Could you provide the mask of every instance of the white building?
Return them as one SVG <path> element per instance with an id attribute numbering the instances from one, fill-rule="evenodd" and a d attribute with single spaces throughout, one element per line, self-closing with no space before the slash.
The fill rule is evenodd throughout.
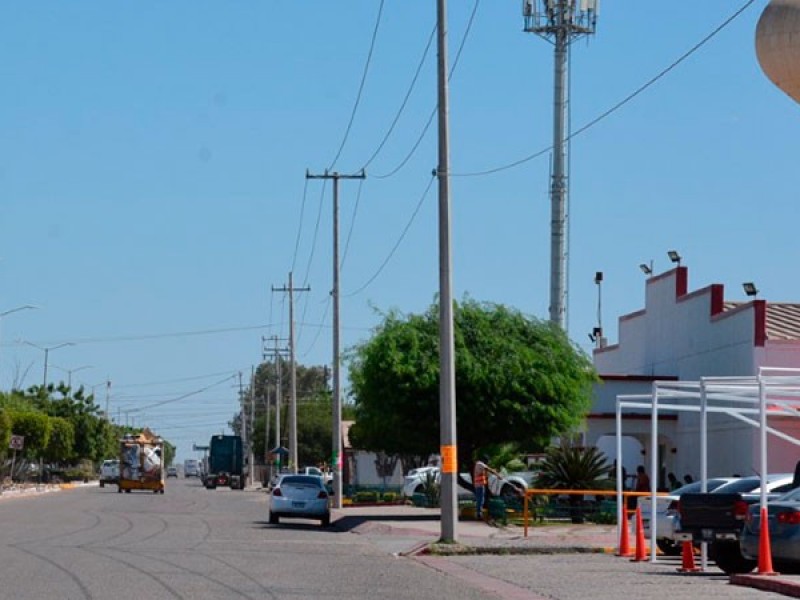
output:
<path id="1" fill-rule="evenodd" d="M 715 284 L 690 292 L 688 288 L 688 268 L 681 266 L 646 280 L 645 308 L 619 318 L 618 343 L 594 349 L 594 364 L 604 383 L 596 386 L 592 411 L 587 420 L 586 444 L 598 446 L 614 459 L 616 395 L 649 393 L 655 380 L 696 380 L 709 376 L 755 376 L 761 366 L 800 368 L 800 304 L 773 303 L 758 299 L 747 302 L 725 301 L 723 285 Z M 726 415 L 711 415 L 709 419 L 709 476 L 756 475 L 760 459 L 757 430 Z M 685 474 L 699 476 L 699 430 L 697 414 L 668 412 L 659 415 L 659 485 L 663 486 L 666 473 L 674 472 L 681 480 Z M 638 464 L 649 465 L 650 419 L 648 411 L 628 412 L 623 415 L 623 433 L 627 437 L 623 453 L 623 464 L 631 474 Z M 773 436 L 769 436 L 769 471 L 774 472 L 793 472 L 800 455 L 800 448 Z M 800 439 L 800 418 L 770 418 L 770 425 Z"/>

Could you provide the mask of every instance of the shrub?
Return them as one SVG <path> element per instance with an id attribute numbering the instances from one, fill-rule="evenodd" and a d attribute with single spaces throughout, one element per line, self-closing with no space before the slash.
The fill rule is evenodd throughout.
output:
<path id="1" fill-rule="evenodd" d="M 374 491 L 360 491 L 355 494 L 354 502 L 361 503 L 373 503 L 378 501 L 378 493 Z"/>
<path id="2" fill-rule="evenodd" d="M 382 501 L 388 503 L 392 503 L 396 500 L 397 496 L 397 494 L 393 492 L 386 492 L 382 494 Z"/>

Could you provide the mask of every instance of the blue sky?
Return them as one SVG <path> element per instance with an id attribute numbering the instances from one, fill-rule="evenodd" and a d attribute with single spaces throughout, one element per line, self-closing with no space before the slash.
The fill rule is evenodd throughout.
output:
<path id="1" fill-rule="evenodd" d="M 73 384 L 95 385 L 111 379 L 110 412 L 148 425 L 178 445 L 181 458 L 224 427 L 237 408 L 238 377 L 261 360 L 262 336 L 288 335 L 288 300 L 270 288 L 286 285 L 289 271 L 312 291 L 297 295 L 298 361 L 310 364 L 331 363 L 331 192 L 318 181 L 305 182 L 305 170 L 353 173 L 367 164 L 365 182 L 343 181 L 340 188 L 342 253 L 349 238 L 341 276 L 343 347 L 368 337 L 382 310 L 422 311 L 431 303 L 438 288 L 435 184 L 411 221 L 437 162 L 435 122 L 402 170 L 387 178 L 412 149 L 435 105 L 435 45 L 430 51 L 396 127 L 375 159 L 370 162 L 403 102 L 436 21 L 434 0 L 386 0 L 362 94 L 346 140 L 380 2 L 199 1 L 121 2 L 43 0 L 0 3 L 0 82 L 0 312 L 30 303 L 41 307 L 3 317 L 0 344 L 0 387 L 41 382 L 44 353 L 18 339 L 44 347 L 73 342 L 50 353 L 48 380 L 66 379 L 73 368 Z M 756 2 L 704 46 L 636 98 L 574 139 L 572 150 L 569 334 L 585 351 L 598 314 L 594 272 L 604 271 L 602 323 L 611 342 L 616 340 L 616 317 L 643 307 L 645 280 L 637 265 L 653 260 L 656 273 L 671 268 L 665 252 L 678 249 L 690 271 L 690 289 L 721 282 L 729 299 L 744 300 L 741 282 L 754 281 L 768 301 L 798 301 L 794 176 L 800 127 L 798 107 L 763 76 L 754 53 L 754 28 L 766 1 Z M 552 136 L 552 47 L 522 30 L 521 3 L 480 0 L 451 83 L 451 171 L 458 176 L 507 165 L 548 147 Z M 507 304 L 546 320 L 549 297 L 549 238 L 548 159 L 546 155 L 489 176 L 452 177 L 454 295 Z M 655 76 L 745 5 L 745 0 L 657 3 L 606 0 L 593 39 L 576 41 L 572 55 L 572 127 L 582 127 Z M 454 60 L 476 3 L 449 2 L 450 58 Z M 353 296 L 378 271 L 410 222 L 406 236 L 373 282 Z"/>

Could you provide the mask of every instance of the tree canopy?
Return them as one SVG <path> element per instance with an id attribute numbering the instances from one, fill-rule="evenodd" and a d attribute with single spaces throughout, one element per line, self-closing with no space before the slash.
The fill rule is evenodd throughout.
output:
<path id="1" fill-rule="evenodd" d="M 558 327 L 502 305 L 478 302 L 468 299 L 454 306 L 455 369 L 457 416 L 458 458 L 462 467 L 467 467 L 477 452 L 508 442 L 518 444 L 521 450 L 540 450 L 548 445 L 552 437 L 571 431 L 581 424 L 590 406 L 591 387 L 596 375 L 590 360 Z M 356 410 L 356 422 L 350 432 L 351 442 L 360 448 L 404 455 L 428 455 L 439 451 L 439 348 L 438 305 L 434 304 L 424 314 L 404 316 L 396 312 L 386 314 L 370 339 L 356 346 L 347 355 L 352 394 Z"/>

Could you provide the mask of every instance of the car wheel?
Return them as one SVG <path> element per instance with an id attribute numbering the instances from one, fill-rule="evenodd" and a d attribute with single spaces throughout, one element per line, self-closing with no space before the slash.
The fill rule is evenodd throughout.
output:
<path id="1" fill-rule="evenodd" d="M 123 490 L 120 488 L 118 489 L 118 493 L 122 493 Z"/>
<path id="2" fill-rule="evenodd" d="M 519 497 L 519 491 L 514 485 L 510 484 L 504 484 L 501 489 L 500 496 L 503 500 L 507 501 L 515 499 Z"/>
<path id="3" fill-rule="evenodd" d="M 752 571 L 757 565 L 757 561 L 744 558 L 741 553 L 738 542 L 732 543 L 722 543 L 718 542 L 711 545 L 709 554 L 711 559 L 715 561 L 718 567 L 728 575 L 748 573 Z"/>
<path id="4" fill-rule="evenodd" d="M 413 493 L 416 494 L 423 494 L 425 493 L 425 489 L 423 485 L 420 484 L 415 488 Z"/>
<path id="5" fill-rule="evenodd" d="M 657 546 L 665 556 L 677 556 L 681 555 L 682 551 L 682 545 L 679 543 L 673 540 L 665 538 L 663 538 L 656 540 Z"/>
<path id="6" fill-rule="evenodd" d="M 321 526 L 324 527 L 329 527 L 330 525 L 330 515 L 329 513 L 324 515 L 323 516 L 321 520 Z"/>
<path id="7" fill-rule="evenodd" d="M 275 525 L 279 524 L 279 516 L 271 512 L 270 511 L 269 518 L 269 523 Z"/>

